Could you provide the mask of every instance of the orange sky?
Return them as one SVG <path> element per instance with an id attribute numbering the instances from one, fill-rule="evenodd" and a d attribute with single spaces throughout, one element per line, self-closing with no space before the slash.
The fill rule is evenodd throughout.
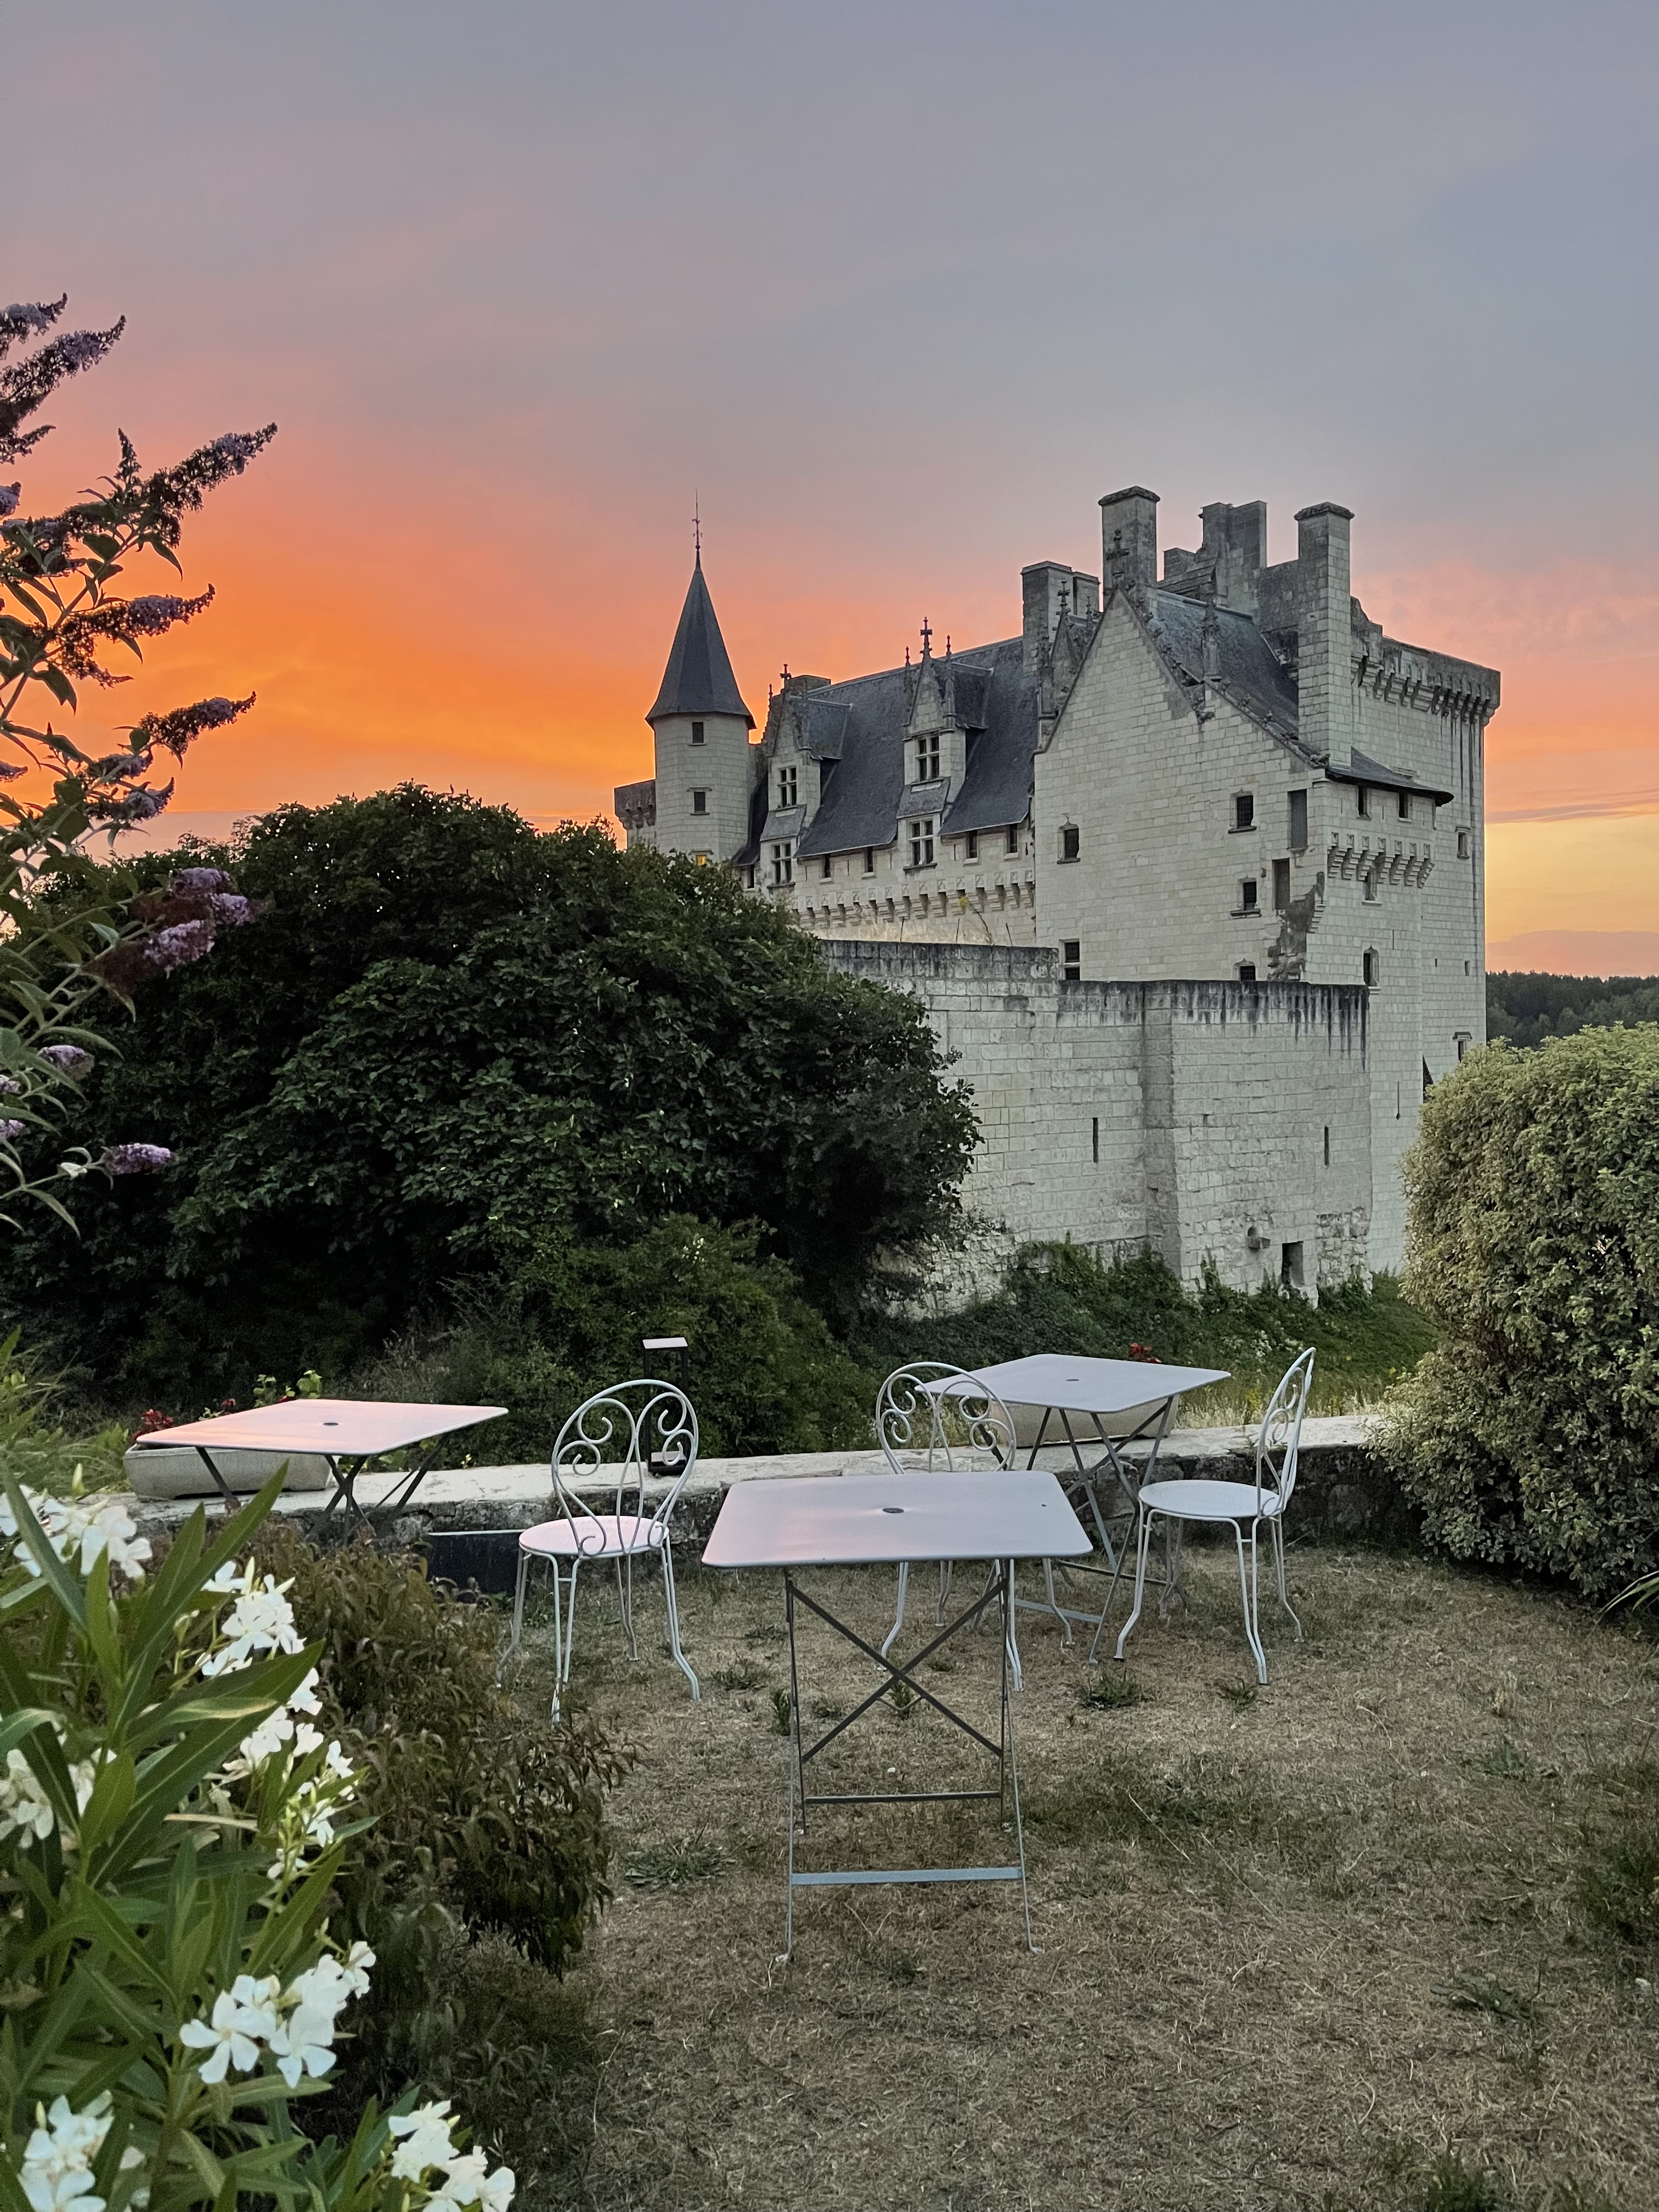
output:
<path id="1" fill-rule="evenodd" d="M 650 771 L 649 705 L 686 586 L 693 497 L 702 496 L 708 577 L 739 680 L 757 717 L 779 665 L 836 677 L 897 661 L 923 616 L 963 643 L 1017 630 L 1019 567 L 1047 556 L 1098 568 L 1097 498 L 1131 481 L 1158 489 L 1162 542 L 1192 545 L 1203 501 L 1267 499 L 1272 560 L 1294 552 L 1294 508 L 1328 498 L 1354 507 L 1354 589 L 1391 635 L 1498 665 L 1505 702 L 1489 734 L 1489 933 L 1651 932 L 1659 960 L 1659 769 L 1654 723 L 1659 540 L 1651 396 L 1656 295 L 1632 276 L 1650 263 L 1659 16 L 1608 0 L 1564 12 L 1524 0 L 1401 1 L 1385 41 L 1364 15 L 1191 0 L 1176 23 L 1115 0 L 1058 0 L 1039 17 L 977 0 L 842 0 L 833 15 L 719 0 L 699 12 L 638 0 L 603 10 L 393 0 L 204 12 L 198 0 L 89 1 L 9 24 L 9 188 L 0 220 L 0 295 L 70 294 L 76 322 L 131 319 L 116 356 L 53 401 L 57 434 L 16 473 L 40 510 L 106 466 L 118 422 L 158 461 L 225 428 L 280 422 L 274 447 L 189 529 L 187 582 L 216 584 L 220 603 L 94 717 L 257 687 L 257 712 L 190 756 L 175 805 L 184 827 L 413 777 L 514 804 L 538 821 L 605 809 L 612 784 Z"/>

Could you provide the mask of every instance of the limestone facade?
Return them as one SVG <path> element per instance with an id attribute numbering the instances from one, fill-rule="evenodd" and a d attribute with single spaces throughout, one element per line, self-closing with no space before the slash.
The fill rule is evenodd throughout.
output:
<path id="1" fill-rule="evenodd" d="M 1156 496 L 1135 486 L 1102 501 L 1102 577 L 1045 561 L 1023 571 L 1021 635 L 988 647 L 938 653 L 928 628 L 902 667 L 835 683 L 785 673 L 757 743 L 720 646 L 690 745 L 691 695 L 669 679 L 653 714 L 658 775 L 616 795 L 629 836 L 723 862 L 823 939 L 835 965 L 919 994 L 973 1096 L 984 1134 L 968 1194 L 976 1231 L 942 1267 L 941 1294 L 968 1295 L 1018 1243 L 1067 1237 L 1109 1255 L 1152 1246 L 1189 1281 L 1208 1264 L 1240 1287 L 1276 1275 L 1309 1290 L 1401 1261 L 1405 1221 L 1400 1171 L 1426 1087 L 1484 1038 L 1483 750 L 1500 689 L 1496 671 L 1384 637 L 1351 592 L 1348 511 L 1331 505 L 1303 510 L 1295 561 L 1267 564 L 1265 507 L 1206 507 L 1197 550 L 1167 549 L 1158 577 Z M 698 568 L 675 649 L 714 617 Z"/>

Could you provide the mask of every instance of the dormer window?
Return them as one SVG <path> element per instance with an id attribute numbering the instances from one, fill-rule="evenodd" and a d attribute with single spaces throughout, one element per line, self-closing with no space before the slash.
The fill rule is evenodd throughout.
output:
<path id="1" fill-rule="evenodd" d="M 690 744 L 696 745 L 701 745 L 706 743 L 704 721 L 699 720 L 692 721 L 690 727 Z"/>
<path id="2" fill-rule="evenodd" d="M 798 770 L 794 766 L 781 767 L 776 772 L 777 787 L 776 804 L 780 809 L 791 808 L 799 803 L 798 796 L 799 784 Z"/>
<path id="3" fill-rule="evenodd" d="M 920 738 L 916 742 L 916 782 L 926 783 L 937 781 L 940 774 L 940 738 L 937 732 Z"/>

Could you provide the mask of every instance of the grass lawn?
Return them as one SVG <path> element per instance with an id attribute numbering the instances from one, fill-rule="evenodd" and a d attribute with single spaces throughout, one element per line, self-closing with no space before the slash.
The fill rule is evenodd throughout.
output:
<path id="1" fill-rule="evenodd" d="M 586 1585 L 574 1668 L 577 1692 L 639 1755 L 616 1800 L 618 1895 L 572 1982 L 588 1998 L 592 2039 L 549 2129 L 575 2147 L 574 2163 L 537 2201 L 602 2207 L 1029 2208 L 1412 2208 L 1413 2212 L 1659 2204 L 1659 1951 L 1631 1947 L 1585 1910 L 1583 1866 L 1595 1838 L 1659 1813 L 1659 1675 L 1650 1641 L 1552 1596 L 1401 1554 L 1296 1549 L 1291 1578 L 1307 1641 L 1263 1604 L 1273 1681 L 1258 1693 L 1247 1663 L 1231 1547 L 1188 1550 L 1189 1608 L 1161 1626 L 1150 1606 L 1124 1668 L 1095 1668 L 1035 1614 L 1020 1617 L 1027 1686 L 1014 1703 L 1037 1957 L 1025 1951 L 1015 1887 L 808 1892 L 797 1904 L 795 1963 L 782 1966 L 786 1745 L 774 1709 L 788 1674 L 779 1577 L 682 1571 L 684 1636 L 705 1692 L 696 1706 L 667 1657 L 658 1589 L 641 1590 L 641 1662 L 629 1665 L 610 1586 Z M 801 1865 L 1012 1857 L 994 1808 L 842 1813 L 807 1839 Z M 871 1715 L 845 1738 L 839 1787 L 937 1787 L 949 1771 L 978 1782 L 971 1750 L 921 1705 Z M 873 1685 L 867 1662 L 805 1631 L 801 1692 L 810 1717 L 842 1711 Z M 997 1638 L 988 1632 L 957 1640 L 951 1671 L 925 1677 L 995 1734 Z M 890 1576 L 830 1574 L 814 1586 L 877 1643 L 890 1614 Z M 544 1618 L 514 1683 L 528 1701 L 544 1697 L 552 1639 Z M 928 1639 L 925 1576 L 914 1589 L 908 1650 Z"/>

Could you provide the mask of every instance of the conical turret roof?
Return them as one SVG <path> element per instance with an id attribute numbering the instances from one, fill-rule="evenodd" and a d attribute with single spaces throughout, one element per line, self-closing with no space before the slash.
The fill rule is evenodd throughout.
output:
<path id="1" fill-rule="evenodd" d="M 657 699 L 646 718 L 649 724 L 674 714 L 741 716 L 752 730 L 755 721 L 739 692 L 701 566 L 699 552 Z"/>

